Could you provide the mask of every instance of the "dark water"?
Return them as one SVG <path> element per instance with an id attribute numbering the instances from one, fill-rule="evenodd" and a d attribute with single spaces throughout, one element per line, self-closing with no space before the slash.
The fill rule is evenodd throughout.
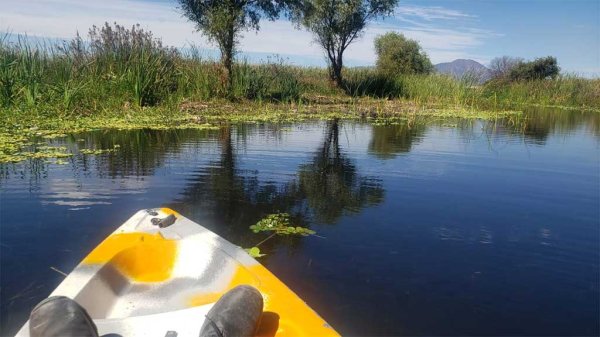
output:
<path id="1" fill-rule="evenodd" d="M 600 223 L 600 115 L 595 113 L 539 111 L 529 113 L 527 119 L 494 123 L 455 121 L 422 124 L 379 126 L 355 122 L 314 122 L 289 125 L 238 125 L 218 131 L 124 131 L 87 133 L 52 142 L 74 150 L 84 147 L 109 148 L 118 143 L 121 151 L 97 156 L 74 155 L 65 166 L 38 161 L 0 166 L 1 335 L 12 335 L 24 321 L 30 308 L 50 293 L 64 277 L 49 267 L 68 272 L 97 244 L 138 209 L 168 205 L 238 245 L 251 246 L 264 238 L 249 231 L 247 227 L 271 212 L 290 212 L 296 224 L 314 228 L 321 237 L 277 238 L 262 246 L 267 255 L 260 260 L 344 335 L 597 335 L 600 331 Z"/>

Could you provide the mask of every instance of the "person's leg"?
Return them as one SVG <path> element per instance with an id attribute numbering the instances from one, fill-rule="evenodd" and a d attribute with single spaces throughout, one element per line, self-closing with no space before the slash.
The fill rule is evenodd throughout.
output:
<path id="1" fill-rule="evenodd" d="M 200 337 L 252 337 L 258 325 L 263 309 L 263 298 L 259 291 L 253 287 L 244 285 L 233 288 L 223 295 L 215 304 L 207 314 L 203 325 L 200 332 Z"/>
<path id="2" fill-rule="evenodd" d="M 90 317 L 86 310 L 73 300 L 63 296 L 53 296 L 42 301 L 31 311 L 29 322 L 30 337 L 98 337 L 97 329 L 93 321 Z"/>

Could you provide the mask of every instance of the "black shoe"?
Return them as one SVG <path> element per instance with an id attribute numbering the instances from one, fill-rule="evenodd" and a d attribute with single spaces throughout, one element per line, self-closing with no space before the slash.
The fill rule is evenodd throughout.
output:
<path id="1" fill-rule="evenodd" d="M 42 301 L 32 310 L 29 320 L 29 329 L 31 337 L 98 337 L 98 333 L 95 325 L 86 310 L 73 300 L 63 296 L 53 296 Z"/>
<path id="2" fill-rule="evenodd" d="M 241 285 L 234 288 L 227 292 L 218 300 L 207 314 L 200 332 L 200 337 L 251 337 L 256 329 L 262 313 L 263 307 L 263 298 L 259 291 L 253 287 L 245 285 Z"/>

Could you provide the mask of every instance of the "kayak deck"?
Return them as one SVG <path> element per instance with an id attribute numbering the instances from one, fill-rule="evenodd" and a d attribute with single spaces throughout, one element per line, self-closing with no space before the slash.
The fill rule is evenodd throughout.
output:
<path id="1" fill-rule="evenodd" d="M 264 299 L 264 311 L 258 333 L 262 336 L 338 336 L 334 330 L 276 277 L 243 250 L 201 226 L 167 208 L 139 211 L 95 248 L 65 279 L 51 295 L 60 295 L 72 298 L 86 309 L 96 324 L 100 334 L 119 334 L 124 336 L 163 335 L 172 330 L 179 336 L 198 336 L 205 315 L 222 294 L 235 287 L 244 284 L 253 286 L 260 291 Z M 165 222 L 163 229 L 156 224 L 160 218 L 172 220 L 176 219 L 173 223 Z M 27 323 L 16 336 L 29 336 Z"/>

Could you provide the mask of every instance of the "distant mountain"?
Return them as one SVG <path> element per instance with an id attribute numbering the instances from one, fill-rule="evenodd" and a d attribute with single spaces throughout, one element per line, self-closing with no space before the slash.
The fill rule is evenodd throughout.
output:
<path id="1" fill-rule="evenodd" d="M 456 78 L 462 78 L 467 75 L 471 75 L 476 76 L 479 80 L 479 82 L 484 82 L 490 78 L 490 70 L 483 65 L 473 60 L 467 59 L 458 59 L 451 62 L 445 63 L 436 64 L 435 67 L 436 71 L 440 73 L 452 75 Z"/>

